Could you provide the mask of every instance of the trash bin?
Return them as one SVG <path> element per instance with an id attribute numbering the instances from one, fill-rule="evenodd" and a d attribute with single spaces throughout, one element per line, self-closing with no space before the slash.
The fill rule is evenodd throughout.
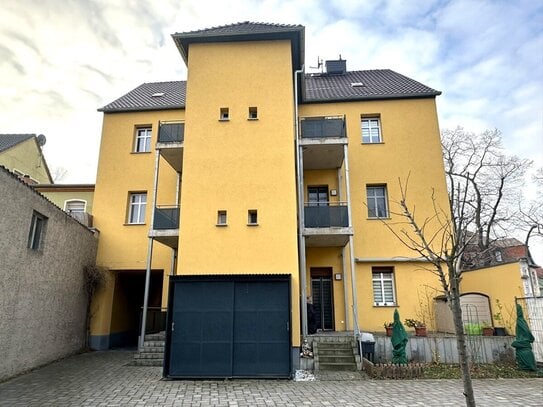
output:
<path id="1" fill-rule="evenodd" d="M 374 363 L 375 344 L 375 340 L 373 335 L 369 333 L 361 333 L 359 337 L 359 351 L 361 356 Z"/>

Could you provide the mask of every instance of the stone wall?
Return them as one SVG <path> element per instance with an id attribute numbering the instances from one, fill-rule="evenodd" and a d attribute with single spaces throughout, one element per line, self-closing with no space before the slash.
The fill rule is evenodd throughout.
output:
<path id="1" fill-rule="evenodd" d="M 0 169 L 0 381 L 25 371 L 77 352 L 85 346 L 86 296 L 84 288 L 84 266 L 95 264 L 97 241 L 95 234 L 1 167 Z M 36 211 L 46 218 L 41 245 L 37 250 L 29 248 L 29 235 L 33 215 Z"/>

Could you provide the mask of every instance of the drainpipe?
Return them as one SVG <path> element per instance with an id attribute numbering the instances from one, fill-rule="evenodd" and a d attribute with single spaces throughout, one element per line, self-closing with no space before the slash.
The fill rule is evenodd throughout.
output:
<path id="1" fill-rule="evenodd" d="M 353 333 L 356 341 L 357 340 L 358 322 L 358 314 L 357 297 L 355 267 L 353 235 L 349 235 L 349 250 L 350 256 L 351 276 L 353 315 Z M 349 228 L 352 228 L 352 215 L 351 210 L 350 187 L 349 170 L 348 155 L 347 144 L 344 144 L 344 158 L 345 172 L 346 194 L 348 209 Z"/>
<path id="2" fill-rule="evenodd" d="M 342 264 L 343 286 L 344 292 L 345 326 L 345 331 L 349 331 L 350 324 L 349 319 L 349 312 L 348 289 L 347 274 L 346 251 L 345 246 L 343 246 L 341 252 Z M 337 176 L 338 182 L 337 187 L 338 197 L 340 202 L 342 201 L 341 196 L 342 198 L 341 187 L 342 181 L 341 166 L 337 170 Z"/>
<path id="3" fill-rule="evenodd" d="M 145 281 L 144 300 L 142 314 L 142 318 L 139 342 L 138 345 L 139 351 L 143 351 L 145 333 L 149 291 L 153 249 L 153 238 L 149 236 L 148 247 L 147 266 L 146 270 Z M 154 224 L 154 216 L 155 212 L 157 188 L 158 184 L 159 162 L 160 154 L 159 150 L 156 150 L 155 159 L 155 163 L 154 180 L 152 200 L 151 213 L 150 230 L 153 230 Z"/>
<path id="4" fill-rule="evenodd" d="M 298 206 L 298 244 L 299 248 L 300 286 L 301 308 L 302 336 L 304 338 L 308 335 L 307 316 L 306 281 L 306 265 L 305 242 L 305 238 L 303 234 L 304 224 L 304 201 L 303 178 L 303 155 L 301 154 L 299 140 L 299 124 L 298 101 L 298 75 L 304 73 L 304 64 L 301 69 L 294 72 L 294 95 L 295 117 L 295 137 L 296 159 L 297 190 Z"/>
<path id="5" fill-rule="evenodd" d="M 179 202 L 180 187 L 180 183 L 181 179 L 180 172 L 177 172 L 176 175 L 176 187 L 175 206 L 179 208 L 179 218 L 178 222 L 180 221 L 181 217 Z M 175 264 L 177 256 L 178 250 L 174 248 L 172 248 L 172 253 L 171 268 L 170 275 L 175 275 Z M 178 229 L 180 229 L 179 224 L 179 223 L 178 224 Z"/>

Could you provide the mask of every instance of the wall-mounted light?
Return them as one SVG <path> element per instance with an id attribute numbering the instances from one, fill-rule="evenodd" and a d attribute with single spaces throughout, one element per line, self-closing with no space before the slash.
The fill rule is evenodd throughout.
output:
<path id="1" fill-rule="evenodd" d="M 337 190 L 335 189 L 331 189 L 330 192 L 330 196 L 337 196 Z"/>
<path id="2" fill-rule="evenodd" d="M 334 279 L 338 281 L 342 280 L 342 274 L 340 273 L 335 273 L 334 278 L 336 278 Z"/>

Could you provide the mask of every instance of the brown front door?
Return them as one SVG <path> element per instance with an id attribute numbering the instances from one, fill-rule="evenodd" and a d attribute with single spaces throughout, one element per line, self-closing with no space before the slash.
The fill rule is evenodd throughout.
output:
<path id="1" fill-rule="evenodd" d="M 315 313 L 315 322 L 317 330 L 334 330 L 333 288 L 332 269 L 331 267 L 323 267 L 321 268 L 310 268 L 312 295 L 313 304 Z"/>

